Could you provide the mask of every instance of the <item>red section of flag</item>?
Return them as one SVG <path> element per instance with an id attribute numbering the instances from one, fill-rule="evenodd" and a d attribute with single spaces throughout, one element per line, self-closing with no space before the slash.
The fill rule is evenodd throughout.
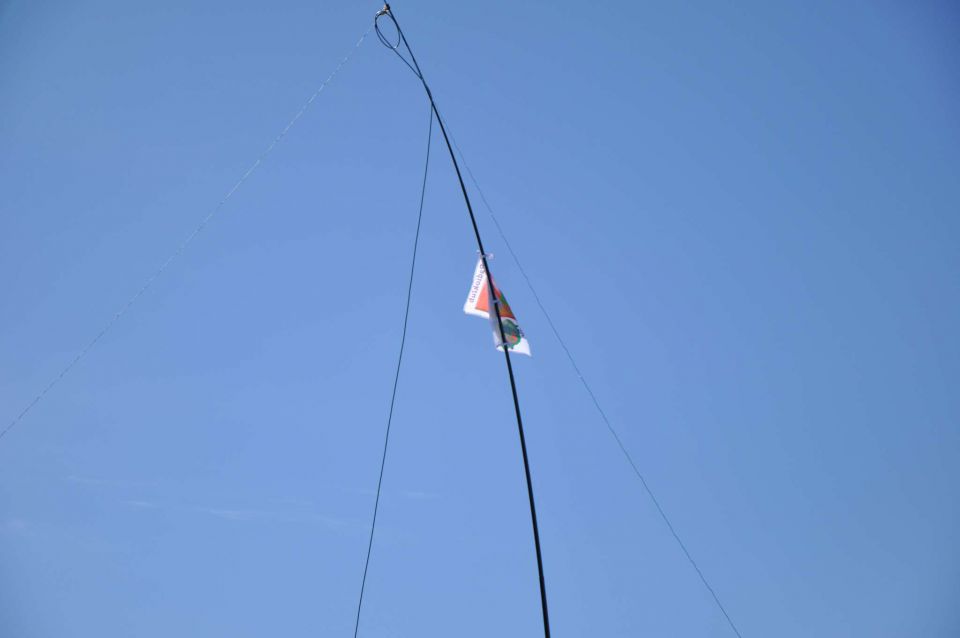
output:
<path id="1" fill-rule="evenodd" d="M 485 276 L 476 303 L 476 309 L 485 312 L 490 313 L 489 303 L 488 284 L 488 280 Z M 515 320 L 516 318 L 502 293 L 497 286 L 494 286 L 494 291 L 500 301 L 500 318 L 510 318 Z"/>

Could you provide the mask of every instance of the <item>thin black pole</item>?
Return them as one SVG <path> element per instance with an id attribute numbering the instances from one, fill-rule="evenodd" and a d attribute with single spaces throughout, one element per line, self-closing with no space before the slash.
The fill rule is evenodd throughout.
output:
<path id="1" fill-rule="evenodd" d="M 534 495 L 519 400 L 509 351 L 502 323 L 498 296 L 494 292 L 492 296 L 495 300 L 493 307 L 496 316 L 511 389 L 517 424 L 524 468 L 532 524 L 538 571 L 544 633 L 545 638 L 550 638 L 549 617 L 541 548 Z M 419 78 L 429 99 L 451 158 L 468 212 L 491 292 L 496 290 L 479 230 L 462 174 L 444 124 L 429 87 L 422 73 L 411 48 L 389 5 L 385 4 L 382 10 L 377 14 L 377 19 L 382 15 L 389 16 L 397 29 L 398 34 L 411 58 L 412 68 Z"/>

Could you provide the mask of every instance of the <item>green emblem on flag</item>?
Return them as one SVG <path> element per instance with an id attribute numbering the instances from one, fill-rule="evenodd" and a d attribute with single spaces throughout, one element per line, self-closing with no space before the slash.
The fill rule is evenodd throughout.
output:
<path id="1" fill-rule="evenodd" d="M 522 336 L 518 324 L 513 320 L 509 318 L 503 318 L 501 322 L 503 329 L 504 336 L 506 339 L 506 344 L 508 348 L 513 348 L 520 343 Z"/>

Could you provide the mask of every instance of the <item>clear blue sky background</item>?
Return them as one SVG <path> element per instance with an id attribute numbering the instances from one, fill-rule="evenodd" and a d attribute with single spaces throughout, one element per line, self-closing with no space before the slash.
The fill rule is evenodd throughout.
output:
<path id="1" fill-rule="evenodd" d="M 608 413 L 745 637 L 960 636 L 960 392 L 958 213 L 960 201 L 960 11 L 950 2 L 500 3 L 399 2 L 395 7 L 460 145 L 544 300 Z M 98 345 L 0 444 L 0 635 L 13 637 L 349 636 L 352 626 L 399 334 L 427 123 L 427 105 L 415 78 L 371 36 L 295 128 L 200 237 Z M 243 173 L 368 26 L 377 2 L 6 2 L 0 4 L 0 414 L 6 425 L 112 316 Z M 484 322 L 461 314 L 476 251 L 449 162 L 436 144 L 405 360 L 361 635 L 371 637 L 529 637 L 540 632 L 536 574 L 519 450 L 503 365 Z M 733 634 L 674 543 L 589 402 L 485 213 L 479 213 L 495 270 L 528 334 L 536 356 L 516 363 L 539 505 L 555 636 L 729 636 Z"/>

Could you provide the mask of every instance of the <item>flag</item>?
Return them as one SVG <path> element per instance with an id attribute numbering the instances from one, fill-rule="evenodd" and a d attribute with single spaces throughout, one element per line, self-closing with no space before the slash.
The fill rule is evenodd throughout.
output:
<path id="1" fill-rule="evenodd" d="M 473 279 L 464 308 L 464 313 L 486 318 L 490 321 L 493 332 L 494 343 L 497 349 L 503 350 L 500 335 L 500 331 L 496 324 L 496 311 L 493 310 L 494 294 L 499 301 L 500 316 L 507 349 L 513 352 L 531 356 L 529 344 L 502 292 L 495 285 L 491 291 L 482 258 L 478 258 Z"/>

